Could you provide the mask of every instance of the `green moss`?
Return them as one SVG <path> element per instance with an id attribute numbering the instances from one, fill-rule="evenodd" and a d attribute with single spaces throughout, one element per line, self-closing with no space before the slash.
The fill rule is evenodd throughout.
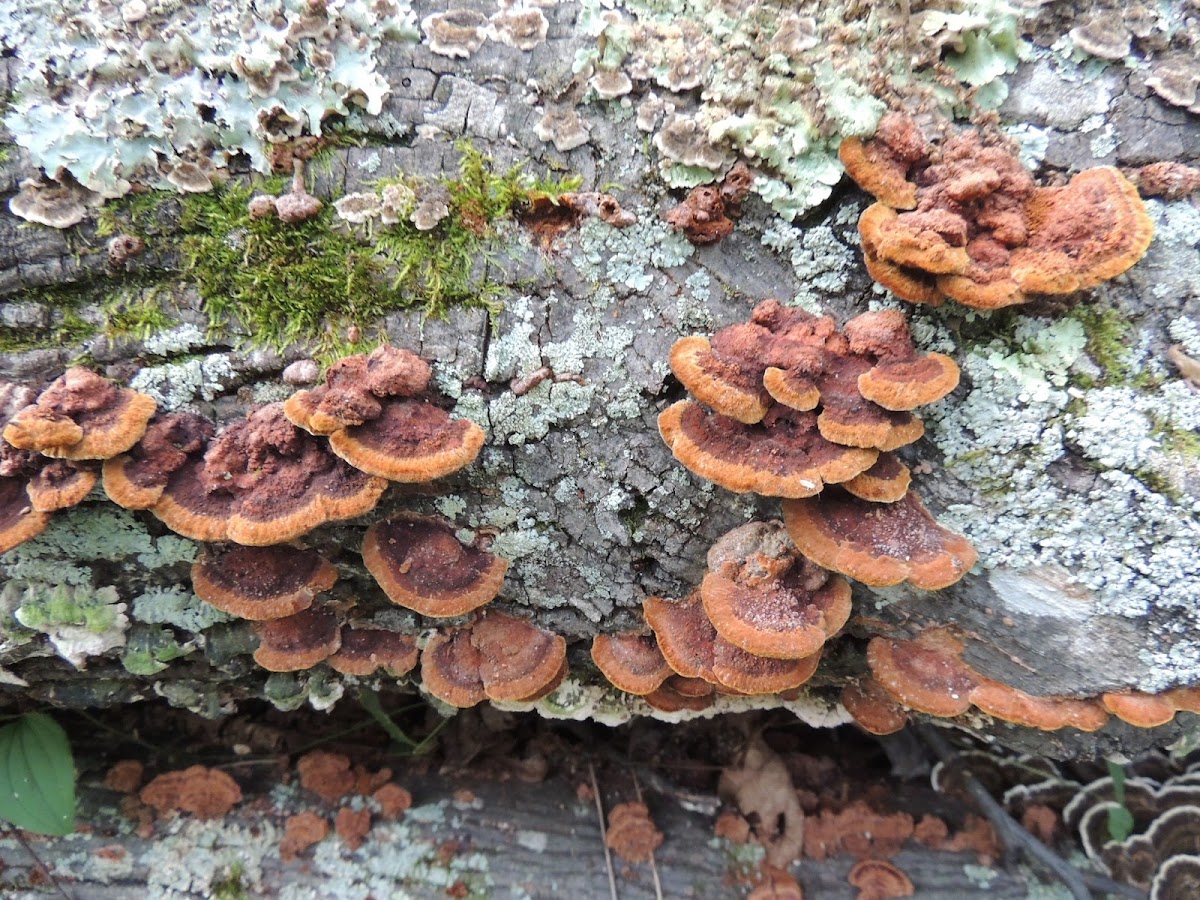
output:
<path id="1" fill-rule="evenodd" d="M 97 325 L 87 322 L 80 313 L 96 295 L 95 285 L 76 284 L 35 288 L 20 292 L 11 298 L 12 303 L 30 303 L 49 308 L 52 312 L 50 325 L 35 328 L 0 326 L 0 352 L 18 352 L 28 350 L 76 346 L 95 336 L 98 331 Z"/>
<path id="2" fill-rule="evenodd" d="M 171 191 L 152 191 L 127 195 L 105 203 L 99 212 L 96 230 L 97 237 L 105 238 L 124 233 L 147 237 L 169 230 L 169 220 L 173 220 L 179 212 L 179 195 Z"/>
<path id="3" fill-rule="evenodd" d="M 169 292 L 161 286 L 154 286 L 141 290 L 115 292 L 107 298 L 103 307 L 105 318 L 104 332 L 111 337 L 130 337 L 140 340 L 144 340 L 174 325 L 177 321 L 163 308 L 163 301 Z"/>
<path id="4" fill-rule="evenodd" d="M 1162 448 L 1167 452 L 1172 453 L 1194 460 L 1200 460 L 1200 435 L 1194 431 L 1186 428 L 1182 428 L 1165 418 L 1150 412 L 1152 425 L 1151 432 L 1162 439 Z"/>
<path id="5" fill-rule="evenodd" d="M 256 342 L 278 348 L 297 342 L 313 342 L 325 359 L 364 348 L 344 337 L 350 326 L 368 327 L 393 310 L 423 306 L 426 314 L 441 316 L 453 305 L 494 307 L 499 286 L 482 280 L 477 263 L 486 260 L 494 223 L 528 201 L 535 191 L 557 194 L 578 184 L 571 180 L 533 181 L 522 175 L 519 166 L 497 174 L 488 158 L 468 147 L 463 146 L 459 177 L 443 182 L 451 195 L 451 214 L 433 230 L 422 232 L 407 222 L 384 227 L 363 238 L 337 226 L 332 203 L 307 222 L 287 226 L 272 218 L 251 220 L 246 205 L 254 192 L 279 193 L 283 185 L 277 178 L 257 185 L 231 185 L 207 194 L 184 197 L 180 219 L 184 275 L 198 286 L 212 330 L 222 329 L 232 320 L 240 321 Z"/>
<path id="6" fill-rule="evenodd" d="M 1127 341 L 1132 331 L 1132 324 L 1116 309 L 1093 306 L 1077 306 L 1070 315 L 1083 326 L 1087 337 L 1086 352 L 1103 371 L 1102 384 L 1125 384 L 1131 380 L 1135 368 Z"/>
<path id="7" fill-rule="evenodd" d="M 170 629 L 139 626 L 133 626 L 127 636 L 127 642 L 121 656 L 122 666 L 132 674 L 142 676 L 154 675 L 166 669 L 170 661 L 190 653 L 194 648 L 190 645 L 182 646 L 175 641 L 174 635 Z"/>
<path id="8" fill-rule="evenodd" d="M 235 862 L 230 865 L 227 873 L 210 885 L 210 896 L 217 900 L 241 900 L 250 896 L 244 883 L 244 871 L 241 863 Z"/>

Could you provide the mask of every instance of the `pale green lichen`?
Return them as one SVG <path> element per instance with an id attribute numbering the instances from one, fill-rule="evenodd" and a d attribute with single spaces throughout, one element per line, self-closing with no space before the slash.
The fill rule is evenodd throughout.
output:
<path id="1" fill-rule="evenodd" d="M 130 387 L 155 399 L 161 409 L 172 411 L 192 404 L 199 400 L 210 401 L 225 392 L 237 376 L 233 363 L 235 356 L 227 353 L 215 353 L 181 362 L 142 367 L 130 381 Z"/>
<path id="2" fill-rule="evenodd" d="M 190 642 L 181 644 L 176 641 L 174 635 L 169 629 L 135 626 L 128 633 L 125 648 L 121 655 L 121 661 L 124 668 L 132 674 L 142 676 L 154 675 L 166 669 L 171 661 L 186 655 L 194 650 L 195 646 Z"/>
<path id="3" fill-rule="evenodd" d="M 777 221 L 763 231 L 761 239 L 762 244 L 785 256 L 790 262 L 796 275 L 796 292 L 790 299 L 790 303 L 817 314 L 823 314 L 825 298 L 841 294 L 846 290 L 850 275 L 858 265 L 857 252 L 839 240 L 833 228 L 824 224 L 802 229 Z"/>
<path id="4" fill-rule="evenodd" d="M 46 634 L 58 654 L 77 668 L 84 668 L 89 657 L 98 656 L 125 645 L 129 621 L 125 613 L 126 608 L 115 588 L 56 585 L 34 582 L 22 582 L 20 604 L 13 614 L 19 623 L 29 629 Z"/>
<path id="5" fill-rule="evenodd" d="M 231 621 L 233 617 L 200 600 L 190 589 L 174 586 L 152 587 L 132 599 L 132 612 L 135 620 L 149 624 L 166 624 L 191 633 L 197 633 L 219 623 Z"/>
<path id="6" fill-rule="evenodd" d="M 415 19 L 406 0 L 350 1 L 314 5 L 303 0 L 269 0 L 248 15 L 241 4 L 229 2 L 130 3 L 119 9 L 82 0 L 25 3 L 6 0 L 0 6 L 4 44 L 14 59 L 13 94 L 4 119 L 14 138 L 50 176 L 67 170 L 85 187 L 106 197 L 124 196 L 133 182 L 171 189 L 173 171 L 190 165 L 193 183 L 243 153 L 258 172 L 270 172 L 269 144 L 304 133 L 321 134 L 323 119 L 330 113 L 347 114 L 355 104 L 380 113 L 389 86 L 375 70 L 378 50 L 385 39 L 415 39 Z"/>

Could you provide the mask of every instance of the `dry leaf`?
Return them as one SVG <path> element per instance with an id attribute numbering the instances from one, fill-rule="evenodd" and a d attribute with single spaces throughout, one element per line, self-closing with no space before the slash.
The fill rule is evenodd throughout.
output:
<path id="1" fill-rule="evenodd" d="M 722 798 L 735 804 L 741 813 L 753 824 L 756 837 L 766 850 L 766 860 L 770 865 L 784 869 L 799 856 L 803 845 L 804 815 L 785 762 L 757 735 L 748 744 L 737 763 L 723 770 L 718 785 L 718 792 Z"/>

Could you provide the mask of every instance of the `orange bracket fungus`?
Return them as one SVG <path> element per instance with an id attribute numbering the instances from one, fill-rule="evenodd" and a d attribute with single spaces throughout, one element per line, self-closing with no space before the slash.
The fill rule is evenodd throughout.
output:
<path id="1" fill-rule="evenodd" d="M 894 733 L 904 728 L 908 722 L 908 713 L 887 692 L 875 679 L 869 676 L 865 676 L 859 679 L 847 682 L 841 693 L 842 704 L 858 724 L 867 731 L 876 735 L 885 735 Z"/>
<path id="2" fill-rule="evenodd" d="M 260 639 L 260 645 L 253 655 L 255 663 L 273 672 L 290 672 L 311 668 L 339 650 L 341 639 L 341 625 L 338 614 L 328 607 L 312 607 L 287 617 L 258 622 L 255 627 Z"/>
<path id="3" fill-rule="evenodd" d="M 405 675 L 416 667 L 420 655 L 414 637 L 382 628 L 354 627 L 348 625 L 342 627 L 340 647 L 337 652 L 325 660 L 330 667 L 342 674 L 362 677 L 371 675 L 381 668 L 394 677 Z"/>
<path id="4" fill-rule="evenodd" d="M 844 140 L 838 153 L 853 180 L 879 200 L 862 214 L 859 225 L 868 272 L 903 300 L 937 305 L 948 297 L 975 308 L 992 309 L 1028 302 L 1038 296 L 1067 294 L 1093 287 L 1126 271 L 1144 255 L 1153 236 L 1153 224 L 1135 187 L 1114 167 L 1100 167 L 1082 171 L 1061 187 L 1037 187 L 1015 154 L 973 130 L 949 136 L 936 154 L 923 140 L 913 122 L 897 112 L 882 118 L 875 137 L 865 142 L 855 138 Z"/>
<path id="5" fill-rule="evenodd" d="M 659 429 L 675 456 L 691 470 L 731 490 L 795 498 L 817 495 L 826 484 L 847 482 L 879 463 L 879 451 L 891 451 L 921 438 L 925 428 L 910 410 L 943 397 L 957 386 L 960 372 L 952 360 L 941 354 L 918 354 L 902 314 L 893 310 L 866 313 L 852 319 L 839 331 L 831 317 L 818 317 L 768 299 L 755 308 L 750 322 L 729 326 L 708 339 L 698 336 L 681 338 L 672 348 L 671 368 L 679 379 L 711 412 L 690 401 L 679 401 L 659 416 Z M 908 471 L 894 458 L 863 480 L 861 490 L 873 497 L 898 499 L 907 485 Z"/>
<path id="6" fill-rule="evenodd" d="M 3 428 L 3 439 L 18 449 L 34 450 L 46 456 L 76 460 L 107 459 L 127 450 L 141 438 L 157 405 L 150 396 L 114 386 L 106 379 L 84 368 L 76 367 L 69 370 L 41 393 L 35 403 L 17 412 Z"/>
<path id="7" fill-rule="evenodd" d="M 49 513 L 34 510 L 27 489 L 27 483 L 24 479 L 15 477 L 0 477 L 0 553 L 4 553 L 16 546 L 39 535 L 48 525 L 51 517 Z"/>
<path id="8" fill-rule="evenodd" d="M 706 614 L 698 591 L 681 602 L 654 597 L 647 598 L 643 605 L 646 620 L 654 631 L 663 655 L 673 670 L 686 678 L 700 678 L 726 693 L 755 694 L 778 693 L 796 688 L 807 682 L 815 672 L 820 656 L 820 650 L 803 658 L 785 659 L 759 656 L 742 649 L 720 636 Z"/>
<path id="9" fill-rule="evenodd" d="M 365 356 L 354 356 L 341 360 L 330 369 L 325 384 L 310 391 L 300 391 L 284 403 L 284 412 L 294 424 L 316 434 L 327 435 L 332 451 L 358 469 L 376 476 L 399 482 L 426 482 L 448 475 L 474 461 L 486 437 L 482 428 L 467 419 L 455 419 L 421 395 L 428 389 L 430 366 L 411 352 L 385 345 Z"/>
<path id="10" fill-rule="evenodd" d="M 981 675 L 961 659 L 965 645 L 945 629 L 931 627 L 910 642 L 874 637 L 868 647 L 868 661 L 873 677 L 888 694 L 908 708 L 934 716 L 949 717 L 960 715 L 973 706 L 998 719 L 1022 726 L 1048 730 L 1072 727 L 1082 731 L 1094 731 L 1104 726 L 1110 716 L 1097 701 L 1055 697 L 1037 697 Z"/>
<path id="11" fill-rule="evenodd" d="M 105 461 L 103 468 L 104 488 L 111 501 L 127 509 L 149 509 L 159 501 L 172 473 L 184 465 L 191 456 L 201 456 L 217 430 L 212 423 L 198 414 L 186 411 L 153 417 L 142 439 L 127 452 Z"/>
<path id="12" fill-rule="evenodd" d="M 624 633 L 620 634 L 599 634 L 594 639 L 591 651 L 592 659 L 603 674 L 618 689 L 627 693 L 642 696 L 656 692 L 673 673 L 658 646 L 653 634 Z"/>
<path id="13" fill-rule="evenodd" d="M 700 589 L 704 610 L 721 637 L 751 654 L 773 658 L 796 659 L 813 655 L 846 623 L 851 611 L 851 591 L 848 582 L 805 559 L 790 541 L 781 523 L 752 522 L 731 531 L 718 540 L 708 552 L 708 570 Z"/>
<path id="14" fill-rule="evenodd" d="M 919 588 L 933 590 L 946 587 L 960 580 L 977 560 L 976 551 L 966 539 L 938 525 L 912 490 L 894 503 L 872 503 L 835 488 L 818 497 L 789 500 L 784 503 L 784 518 L 789 534 L 803 554 L 825 568 L 842 573 L 871 586 L 889 586 L 905 581 Z"/>
<path id="15" fill-rule="evenodd" d="M 482 614 L 470 624 L 440 632 L 430 639 L 421 655 L 422 682 L 429 693 L 451 706 L 470 707 L 486 699 L 504 701 L 531 702 L 553 691 L 565 677 L 567 669 L 565 638 L 540 629 L 526 621 L 500 612 L 490 611 Z"/>
<path id="16" fill-rule="evenodd" d="M 199 461 L 194 456 L 172 474 L 159 500 L 150 510 L 176 532 L 201 541 L 228 540 L 247 545 L 262 546 L 289 541 L 326 522 L 357 517 L 373 508 L 386 488 L 386 480 L 363 473 L 334 456 L 320 441 L 288 422 L 280 403 L 264 406 L 222 429 Z"/>
<path id="17" fill-rule="evenodd" d="M 309 608 L 317 594 L 332 588 L 337 579 L 336 568 L 314 551 L 297 549 L 286 545 L 261 547 L 234 546 L 223 549 L 209 549 L 192 568 L 193 589 L 200 598 L 221 611 L 252 621 L 285 618 Z"/>
<path id="18" fill-rule="evenodd" d="M 407 514 L 370 526 L 365 536 L 362 549 L 364 563 L 389 598 L 395 603 L 430 617 L 450 617 L 464 615 L 491 601 L 501 589 L 509 561 L 483 550 L 459 542 L 451 525 L 437 518 Z"/>

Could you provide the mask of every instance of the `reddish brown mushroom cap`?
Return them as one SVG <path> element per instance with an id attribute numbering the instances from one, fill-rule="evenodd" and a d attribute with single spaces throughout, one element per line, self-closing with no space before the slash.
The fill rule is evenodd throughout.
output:
<path id="1" fill-rule="evenodd" d="M 339 616 L 328 607 L 311 607 L 291 616 L 256 623 L 255 629 L 260 638 L 260 645 L 253 655 L 257 665 L 274 672 L 287 672 L 307 669 L 326 659 L 339 649 L 341 638 Z"/>
<path id="2" fill-rule="evenodd" d="M 827 441 L 817 429 L 817 415 L 775 406 L 758 425 L 744 425 L 688 401 L 678 401 L 660 414 L 658 422 L 660 433 L 675 457 L 691 471 L 737 493 L 754 492 L 765 496 L 808 497 L 822 490 L 825 484 L 847 480 L 870 467 L 878 457 L 874 450 L 840 446 Z"/>
<path id="3" fill-rule="evenodd" d="M 770 406 L 770 399 L 763 384 L 762 346 L 769 337 L 762 329 L 752 325 L 742 325 L 724 329 L 718 333 L 717 341 L 723 352 L 714 349 L 709 340 L 700 336 L 684 337 L 675 342 L 671 350 L 670 363 L 673 373 L 696 398 L 719 413 L 746 424 L 760 422 Z"/>
<path id="4" fill-rule="evenodd" d="M 64 460 L 55 460 L 42 465 L 30 480 L 27 489 L 31 504 L 36 511 L 47 513 L 77 505 L 90 493 L 100 479 L 97 469 Z"/>
<path id="5" fill-rule="evenodd" d="M 128 389 L 121 389 L 87 369 L 76 367 L 69 370 L 42 392 L 35 404 L 20 411 L 10 419 L 3 431 L 3 438 L 17 448 L 36 450 L 46 456 L 71 459 L 107 459 L 126 451 L 141 438 L 156 407 L 155 401 L 150 397 Z"/>
<path id="6" fill-rule="evenodd" d="M 362 549 L 364 563 L 386 594 L 393 602 L 430 617 L 449 617 L 462 615 L 490 602 L 501 589 L 509 561 L 490 553 L 462 544 L 449 524 L 436 518 L 409 515 L 373 525 L 366 532 Z"/>
<path id="7" fill-rule="evenodd" d="M 662 653 L 653 634 L 621 633 L 617 634 L 600 634 L 595 637 L 591 651 L 593 661 L 609 681 L 620 690 L 634 695 L 646 695 L 658 689 L 673 672 Z"/>
<path id="8" fill-rule="evenodd" d="M 863 397 L 859 389 L 859 378 L 873 367 L 870 359 L 860 356 L 830 357 L 817 382 L 820 390 L 822 410 L 817 419 L 818 430 L 826 440 L 848 447 L 873 448 L 886 451 L 896 449 L 920 439 L 924 432 L 923 422 L 907 411 L 890 411 Z"/>
<path id="9" fill-rule="evenodd" d="M 874 138 L 865 141 L 859 138 L 845 138 L 839 146 L 839 158 L 849 175 L 863 190 L 876 196 L 879 200 L 896 209 L 909 209 L 917 205 L 917 185 L 908 179 L 915 166 L 928 158 L 930 148 L 911 118 L 904 114 L 889 112 L 879 120 Z"/>
<path id="10" fill-rule="evenodd" d="M 1169 694 L 1152 695 L 1140 692 L 1129 692 L 1125 693 L 1106 693 L 1101 696 L 1103 707 L 1123 721 L 1136 727 L 1149 728 L 1160 726 L 1173 720 L 1177 709 Z"/>
<path id="11" fill-rule="evenodd" d="M 893 503 L 903 498 L 907 493 L 911 483 L 911 472 L 894 453 L 886 452 L 880 454 L 875 464 L 864 472 L 841 484 L 844 489 L 854 496 L 867 501 L 879 503 Z"/>
<path id="12" fill-rule="evenodd" d="M 741 649 L 718 635 L 713 646 L 713 675 L 719 685 L 742 694 L 764 694 L 777 693 L 799 687 L 808 681 L 816 671 L 821 655 L 821 651 L 799 659 L 774 659 L 756 655 Z"/>
<path id="13" fill-rule="evenodd" d="M 454 419 L 441 408 L 414 399 L 387 404 L 380 416 L 360 426 L 346 428 L 330 434 L 329 441 L 334 452 L 358 469 L 389 480 L 409 483 L 431 481 L 459 470 L 475 459 L 485 440 L 485 433 L 477 424 L 465 419 Z"/>
<path id="14" fill-rule="evenodd" d="M 887 692 L 875 679 L 868 675 L 845 684 L 841 696 L 842 704 L 858 724 L 867 731 L 876 735 L 885 735 L 894 733 L 904 728 L 908 722 L 908 714 Z"/>
<path id="15" fill-rule="evenodd" d="M 42 533 L 49 523 L 51 517 L 49 513 L 35 511 L 27 493 L 27 483 L 25 479 L 16 477 L 0 477 L 0 553 L 4 553 L 16 546 Z"/>
<path id="16" fill-rule="evenodd" d="M 195 540 L 212 542 L 228 540 L 228 525 L 233 505 L 233 497 L 225 491 L 208 491 L 199 476 L 203 468 L 203 458 L 195 458 L 186 463 L 170 475 L 162 492 L 149 511 L 176 533 Z"/>
<path id="17" fill-rule="evenodd" d="M 525 620 L 491 610 L 484 614 L 471 628 L 471 642 L 480 652 L 480 673 L 485 692 L 490 699 L 504 701 L 532 701 L 559 684 L 565 675 L 566 643 L 564 637 L 537 628 Z"/>
<path id="18" fill-rule="evenodd" d="M 875 365 L 858 376 L 857 387 L 861 396 L 889 410 L 897 411 L 910 410 L 942 398 L 957 386 L 960 375 L 958 367 L 949 357 L 934 353 L 921 355 L 916 352 L 906 319 L 899 310 L 881 310 L 861 314 L 848 321 L 844 328 L 851 352 L 875 359 Z"/>
<path id="19" fill-rule="evenodd" d="M 642 697 L 650 706 L 663 712 L 672 713 L 683 711 L 699 712 L 711 707 L 716 698 L 716 692 L 712 684 L 702 679 L 689 679 L 679 675 L 670 675 L 658 688 Z"/>
<path id="20" fill-rule="evenodd" d="M 890 898 L 909 897 L 914 896 L 914 885 L 907 875 L 900 869 L 889 861 L 880 859 L 862 859 L 852 867 L 847 877 L 850 884 L 860 889 L 859 900 L 886 900 Z"/>
<path id="21" fill-rule="evenodd" d="M 424 688 L 435 697 L 452 706 L 463 708 L 474 706 L 487 698 L 480 672 L 481 655 L 472 643 L 469 629 L 464 627 L 437 633 L 430 638 L 421 654 L 421 677 Z"/>
<path id="22" fill-rule="evenodd" d="M 661 652 L 669 665 L 676 673 L 686 678 L 701 678 L 709 682 L 715 682 L 717 678 L 712 674 L 713 646 L 718 634 L 704 611 L 699 592 L 695 591 L 682 601 L 673 601 L 656 597 L 647 597 L 643 603 L 645 619 L 654 632 Z"/>
<path id="23" fill-rule="evenodd" d="M 340 649 L 326 660 L 329 666 L 342 674 L 363 677 L 371 675 L 381 667 L 390 675 L 398 677 L 406 674 L 416 667 L 420 656 L 414 636 L 379 628 L 343 626 L 341 634 Z"/>
<path id="24" fill-rule="evenodd" d="M 159 501 L 172 473 L 182 466 L 190 457 L 202 454 L 215 433 L 215 426 L 206 419 L 193 413 L 183 412 L 154 417 L 139 443 L 127 452 L 105 461 L 103 465 L 104 489 L 112 501 L 127 509 L 150 509 Z"/>
<path id="25" fill-rule="evenodd" d="M 1002 683 L 981 677 L 979 683 L 971 691 L 971 701 L 976 707 L 994 717 L 1013 724 L 1045 730 L 1057 730 L 1064 727 L 1072 727 L 1085 732 L 1097 731 L 1107 723 L 1109 715 L 1097 701 L 1054 697 L 1037 697 Z"/>
<path id="26" fill-rule="evenodd" d="M 709 571 L 705 576 L 700 590 L 705 612 L 721 637 L 751 654 L 778 659 L 798 659 L 815 654 L 844 625 L 851 611 L 851 591 L 847 582 L 804 559 L 794 547 L 779 523 L 753 522 L 735 529 L 719 539 L 708 554 Z"/>
<path id="27" fill-rule="evenodd" d="M 762 380 L 764 387 L 771 398 L 787 407 L 800 411 L 812 410 L 819 404 L 821 397 L 820 391 L 817 386 L 808 376 L 773 366 L 765 369 Z"/>
<path id="28" fill-rule="evenodd" d="M 316 595 L 332 588 L 338 577 L 335 567 L 314 551 L 279 545 L 264 547 L 233 546 L 223 550 L 209 549 L 192 567 L 193 589 L 200 598 L 223 612 L 253 621 L 276 619 L 290 616 L 310 607 Z"/>
<path id="29" fill-rule="evenodd" d="M 966 712 L 971 706 L 971 691 L 981 682 L 981 676 L 961 660 L 962 644 L 942 630 L 930 629 L 913 641 L 900 641 L 879 637 L 872 638 L 868 646 L 867 660 L 873 677 L 886 692 L 906 707 L 938 717 L 953 717 Z"/>
<path id="30" fill-rule="evenodd" d="M 934 590 L 946 587 L 962 578 L 975 563 L 978 554 L 966 539 L 938 525 L 912 490 L 895 503 L 877 504 L 862 500 L 843 491 L 830 489 L 819 497 L 785 501 L 784 520 L 790 535 L 802 553 L 819 565 L 873 586 L 885 586 L 907 581 L 919 589 Z"/>

